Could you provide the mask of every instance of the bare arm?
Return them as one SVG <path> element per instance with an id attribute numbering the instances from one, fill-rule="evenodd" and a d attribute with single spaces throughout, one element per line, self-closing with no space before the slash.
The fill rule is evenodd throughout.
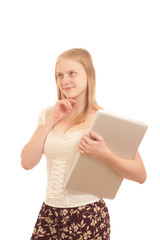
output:
<path id="1" fill-rule="evenodd" d="M 124 178 L 135 181 L 139 183 L 144 183 L 147 177 L 146 171 L 140 155 L 139 152 L 137 152 L 134 159 L 127 159 L 121 158 L 111 152 L 108 153 L 108 150 L 104 156 L 103 160 L 105 160 L 107 164 L 111 166 L 118 174 Z"/>
<path id="2" fill-rule="evenodd" d="M 81 140 L 79 145 L 79 149 L 80 153 L 89 156 L 95 157 L 103 160 L 111 167 L 121 176 L 124 178 L 135 181 L 139 183 L 144 183 L 147 177 L 146 171 L 140 155 L 139 152 L 137 152 L 134 159 L 125 159 L 118 156 L 111 152 L 105 142 L 101 136 L 92 131 L 90 131 L 90 135 L 97 141 L 95 141 L 91 139 L 85 134 L 83 136 Z"/>
<path id="3" fill-rule="evenodd" d="M 57 101 L 53 109 L 47 117 L 47 118 L 44 125 L 39 125 L 33 135 L 29 141 L 23 148 L 21 154 L 21 164 L 24 169 L 29 170 L 36 166 L 39 162 L 41 159 L 43 153 L 43 149 L 45 141 L 46 138 L 48 134 L 56 124 L 58 122 L 66 116 L 74 107 L 76 103 L 76 101 L 72 99 L 65 99 Z"/>
<path id="4" fill-rule="evenodd" d="M 48 122 L 44 125 L 39 125 L 28 143 L 26 144 L 22 150 L 21 155 L 21 164 L 24 169 L 29 170 L 36 166 L 39 162 L 42 156 L 43 152 L 44 143 L 47 135 L 51 129 L 51 124 L 49 124 Z M 54 123 L 52 126 L 54 127 Z"/>

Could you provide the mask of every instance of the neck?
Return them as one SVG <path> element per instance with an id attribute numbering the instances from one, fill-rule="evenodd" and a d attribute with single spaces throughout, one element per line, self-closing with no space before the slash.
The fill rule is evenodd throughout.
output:
<path id="1" fill-rule="evenodd" d="M 83 96 L 81 95 L 74 98 L 73 99 L 78 103 L 74 106 L 73 111 L 76 115 L 77 113 L 77 115 L 85 109 L 87 102 L 87 97 L 85 93 Z"/>

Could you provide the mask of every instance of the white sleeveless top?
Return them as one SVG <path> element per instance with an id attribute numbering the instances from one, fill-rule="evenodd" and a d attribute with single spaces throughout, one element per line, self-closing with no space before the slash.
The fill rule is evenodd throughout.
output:
<path id="1" fill-rule="evenodd" d="M 44 146 L 43 152 L 47 160 L 47 184 L 46 197 L 44 202 L 48 205 L 55 207 L 63 208 L 76 207 L 95 202 L 99 200 L 100 198 L 89 194 L 75 193 L 69 191 L 64 188 L 64 184 L 65 180 L 68 175 L 72 165 L 78 152 L 78 146 L 83 134 L 87 132 L 88 128 L 78 130 L 61 134 L 56 134 L 52 131 L 49 132 L 45 141 Z M 41 113 L 38 120 L 39 125 L 44 125 L 47 114 L 53 109 L 52 105 L 51 107 L 45 108 Z"/>

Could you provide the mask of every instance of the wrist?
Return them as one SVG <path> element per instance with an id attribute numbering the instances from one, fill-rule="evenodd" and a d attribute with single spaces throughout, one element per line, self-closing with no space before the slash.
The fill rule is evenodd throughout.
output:
<path id="1" fill-rule="evenodd" d="M 111 161 L 113 161 L 116 157 L 116 155 L 107 147 L 104 152 L 104 153 L 102 157 L 103 160 L 110 165 Z"/>

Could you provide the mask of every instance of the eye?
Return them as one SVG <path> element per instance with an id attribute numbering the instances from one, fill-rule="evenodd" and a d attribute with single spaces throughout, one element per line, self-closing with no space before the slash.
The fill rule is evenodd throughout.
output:
<path id="1" fill-rule="evenodd" d="M 70 72 L 70 75 L 73 76 L 75 75 L 75 72 Z"/>
<path id="2" fill-rule="evenodd" d="M 57 76 L 58 78 L 62 78 L 64 76 L 62 74 L 58 74 Z"/>

